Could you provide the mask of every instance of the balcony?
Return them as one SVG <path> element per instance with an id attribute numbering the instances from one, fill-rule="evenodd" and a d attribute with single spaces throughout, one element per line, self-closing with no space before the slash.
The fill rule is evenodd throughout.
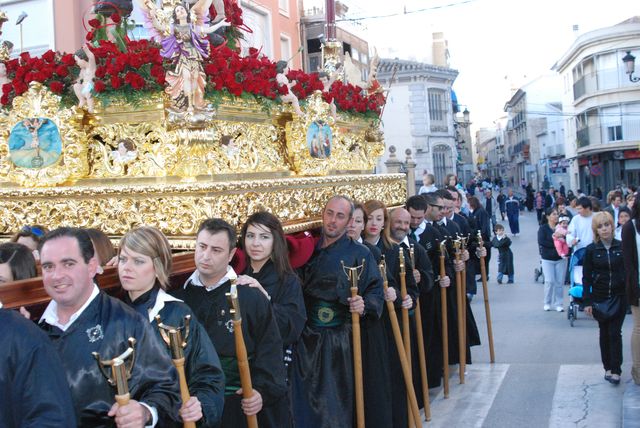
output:
<path id="1" fill-rule="evenodd" d="M 640 119 L 632 118 L 634 119 L 623 118 L 620 124 L 610 124 L 594 125 L 579 129 L 576 133 L 576 140 L 578 149 L 589 147 L 594 147 L 600 145 L 619 144 L 640 141 Z"/>

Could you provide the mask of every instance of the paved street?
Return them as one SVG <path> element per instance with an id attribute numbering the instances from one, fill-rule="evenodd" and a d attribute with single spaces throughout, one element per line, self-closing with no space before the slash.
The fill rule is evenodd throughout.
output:
<path id="1" fill-rule="evenodd" d="M 625 417 L 625 426 L 639 426 L 629 424 L 629 420 L 640 421 L 639 403 L 640 389 L 630 379 L 630 334 L 633 319 L 628 315 L 623 326 L 624 363 L 621 385 L 614 386 L 605 381 L 599 353 L 597 323 L 580 312 L 574 327 L 570 326 L 565 312 L 543 312 L 543 285 L 533 281 L 534 268 L 539 264 L 537 245 L 537 223 L 535 213 L 525 212 L 520 221 L 521 234 L 512 238 L 515 261 L 515 285 L 499 285 L 494 281 L 498 255 L 494 250 L 490 272 L 489 290 L 496 359 L 495 364 L 490 364 L 484 305 L 480 293 L 471 304 L 483 341 L 482 346 L 472 348 L 474 365 L 468 366 L 465 385 L 459 385 L 456 371 L 452 370 L 450 397 L 445 400 L 440 389 L 432 389 L 431 394 L 432 422 L 423 426 L 454 427 L 590 427 L 605 428 L 622 426 L 623 396 L 626 401 L 624 409 L 632 415 Z"/>

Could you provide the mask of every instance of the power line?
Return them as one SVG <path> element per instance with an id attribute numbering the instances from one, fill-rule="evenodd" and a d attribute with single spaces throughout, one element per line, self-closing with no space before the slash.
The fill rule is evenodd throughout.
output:
<path id="1" fill-rule="evenodd" d="M 351 18 L 346 18 L 336 19 L 336 22 L 354 22 L 373 19 L 377 19 L 394 17 L 399 16 L 426 12 L 440 9 L 444 9 L 474 2 L 478 0 L 463 0 L 459 2 L 419 9 L 410 11 L 406 10 L 406 5 L 403 12 L 399 12 L 383 15 L 376 15 L 363 17 Z"/>

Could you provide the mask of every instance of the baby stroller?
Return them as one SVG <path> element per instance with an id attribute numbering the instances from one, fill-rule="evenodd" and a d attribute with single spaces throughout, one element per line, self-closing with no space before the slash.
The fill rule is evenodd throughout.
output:
<path id="1" fill-rule="evenodd" d="M 583 290 L 582 280 L 583 266 L 583 259 L 587 248 L 581 248 L 573 253 L 570 259 L 569 266 L 570 276 L 569 303 L 567 314 L 571 327 L 574 327 L 574 322 L 577 318 L 578 310 L 582 304 Z"/>

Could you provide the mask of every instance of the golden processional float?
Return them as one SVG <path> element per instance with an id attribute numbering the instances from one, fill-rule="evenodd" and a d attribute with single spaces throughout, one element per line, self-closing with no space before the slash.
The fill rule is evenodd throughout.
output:
<path id="1" fill-rule="evenodd" d="M 242 25 L 241 10 L 233 0 L 193 2 L 138 0 L 153 38 L 149 40 L 130 40 L 127 36 L 129 25 L 125 12 L 104 5 L 89 22 L 88 44 L 74 54 L 49 51 L 37 58 L 26 53 L 9 60 L 7 48 L 0 66 L 0 214 L 0 238 L 7 238 L 24 224 L 43 224 L 50 228 L 66 225 L 99 228 L 116 240 L 135 225 L 153 225 L 164 231 L 175 248 L 190 248 L 201 219 L 219 216 L 237 225 L 258 209 L 267 209 L 282 219 L 288 233 L 318 226 L 323 205 L 331 195 L 344 194 L 360 201 L 377 198 L 390 205 L 402 204 L 407 194 L 404 174 L 373 174 L 374 165 L 385 150 L 378 116 L 385 101 L 373 74 L 369 82 L 349 83 L 349 64 L 342 64 L 339 44 L 328 42 L 324 50 L 325 74 L 290 71 L 285 60 L 275 63 L 254 50 L 241 57 L 230 36 Z M 221 43 L 210 37 L 223 32 L 228 36 Z"/>

